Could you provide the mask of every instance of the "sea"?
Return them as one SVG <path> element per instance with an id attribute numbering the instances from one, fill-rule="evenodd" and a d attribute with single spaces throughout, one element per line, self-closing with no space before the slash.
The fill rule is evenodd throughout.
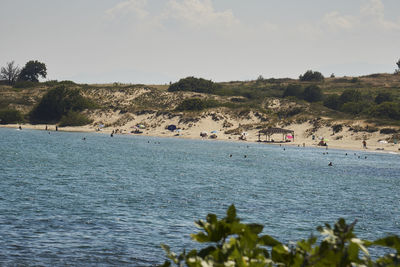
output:
<path id="1" fill-rule="evenodd" d="M 190 238 L 190 234 L 199 232 L 193 222 L 204 218 L 211 212 L 222 218 L 231 204 L 236 206 L 238 216 L 246 223 L 260 223 L 264 225 L 263 233 L 268 234 L 285 243 L 307 238 L 318 233 L 316 228 L 327 223 L 332 225 L 341 217 L 350 223 L 357 220 L 355 233 L 361 238 L 374 239 L 391 234 L 400 234 L 400 155 L 365 151 L 329 150 L 307 147 L 269 145 L 264 143 L 234 142 L 124 135 L 111 135 L 99 133 L 79 133 L 0 128 L 0 266 L 153 266 L 163 263 L 166 257 L 160 243 L 168 244 L 176 253 L 198 246 Z"/>

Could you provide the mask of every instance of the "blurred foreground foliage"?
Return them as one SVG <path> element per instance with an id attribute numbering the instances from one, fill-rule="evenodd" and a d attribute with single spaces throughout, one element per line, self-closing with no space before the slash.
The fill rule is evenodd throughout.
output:
<path id="1" fill-rule="evenodd" d="M 184 251 L 178 255 L 172 252 L 167 245 L 161 244 L 169 259 L 161 266 L 170 266 L 174 264 L 178 266 L 257 266 L 400 266 L 400 238 L 394 235 L 372 241 L 358 239 L 353 231 L 356 221 L 350 224 L 346 223 L 344 219 L 339 219 L 332 228 L 329 224 L 317 228 L 321 235 L 321 242 L 317 242 L 319 238 L 312 236 L 306 240 L 300 240 L 295 244 L 287 246 L 268 235 L 261 235 L 264 226 L 257 224 L 242 224 L 237 216 L 235 207 L 232 205 L 228 208 L 226 217 L 219 220 L 215 214 L 208 214 L 206 221 L 200 220 L 195 223 L 203 231 L 191 235 L 193 240 L 207 245 L 201 250 Z M 393 252 L 372 260 L 367 248 L 373 246 L 388 248 Z"/>

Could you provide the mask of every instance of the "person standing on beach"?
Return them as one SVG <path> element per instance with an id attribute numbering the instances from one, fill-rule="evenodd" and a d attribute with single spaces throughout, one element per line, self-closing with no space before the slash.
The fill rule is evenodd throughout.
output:
<path id="1" fill-rule="evenodd" d="M 363 144 L 363 148 L 366 149 L 367 149 L 366 142 L 364 139 L 362 143 Z"/>

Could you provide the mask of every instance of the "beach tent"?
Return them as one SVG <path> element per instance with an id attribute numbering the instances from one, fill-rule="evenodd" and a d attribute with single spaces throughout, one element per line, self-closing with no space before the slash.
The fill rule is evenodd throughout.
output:
<path id="1" fill-rule="evenodd" d="M 173 131 L 177 129 L 176 125 L 170 125 L 166 128 L 170 131 Z"/>
<path id="2" fill-rule="evenodd" d="M 271 140 L 271 136 L 275 134 L 282 134 L 283 138 L 284 141 L 285 139 L 285 135 L 286 137 L 289 133 L 292 137 L 292 138 L 294 142 L 294 132 L 295 131 L 281 128 L 275 128 L 269 127 L 271 128 L 264 129 L 259 131 L 259 141 L 261 141 L 261 134 L 264 134 L 266 137 L 268 142 L 269 141 Z"/>
<path id="3" fill-rule="evenodd" d="M 214 134 L 218 133 L 218 131 L 217 130 L 213 130 L 213 131 L 210 132 Z"/>
<path id="4" fill-rule="evenodd" d="M 137 127 L 141 129 L 145 129 L 146 128 L 145 125 L 141 124 L 137 125 Z"/>

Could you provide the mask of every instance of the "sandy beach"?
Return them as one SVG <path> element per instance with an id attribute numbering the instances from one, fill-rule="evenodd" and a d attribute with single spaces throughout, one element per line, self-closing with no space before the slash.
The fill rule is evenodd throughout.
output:
<path id="1" fill-rule="evenodd" d="M 259 130 L 264 128 L 257 127 L 262 120 L 253 114 L 244 119 L 232 118 L 228 115 L 221 112 L 206 112 L 202 114 L 196 119 L 186 119 L 180 116 L 175 116 L 152 113 L 139 115 L 123 114 L 116 112 L 90 114 L 94 122 L 90 125 L 75 127 L 58 127 L 58 131 L 81 132 L 96 132 L 110 134 L 114 131 L 114 134 L 137 135 L 160 137 L 167 137 L 197 139 L 209 139 L 213 131 L 217 136 L 214 140 L 219 140 L 245 142 L 258 142 L 259 138 Z M 294 131 L 294 140 L 289 138 L 290 142 L 284 142 L 284 138 L 282 134 L 276 134 L 271 137 L 275 141 L 273 144 L 313 147 L 318 147 L 322 149 L 327 149 L 327 147 L 317 146 L 321 139 L 325 139 L 329 149 L 341 149 L 377 152 L 400 153 L 400 145 L 393 142 L 393 134 L 381 134 L 377 131 L 371 133 L 364 131 L 354 131 L 355 124 L 364 127 L 366 123 L 353 121 L 351 127 L 344 126 L 341 131 L 334 133 L 331 125 L 323 125 L 316 126 L 316 122 L 293 123 L 289 125 L 277 125 L 280 127 Z M 46 130 L 46 125 L 42 124 L 33 125 L 31 124 L 21 124 L 22 129 L 26 128 L 31 129 L 42 130 Z M 145 129 L 140 129 L 141 133 L 137 134 L 133 133 L 137 125 L 143 125 Z M 19 124 L 0 125 L 0 127 L 18 128 Z M 175 125 L 179 131 L 170 131 L 166 128 L 170 125 Z M 242 132 L 247 132 L 246 140 L 240 140 L 239 138 Z M 47 125 L 48 131 L 55 131 L 56 125 Z M 203 138 L 200 136 L 200 132 L 207 132 L 209 137 Z M 266 140 L 265 134 L 260 136 L 261 142 Z M 363 148 L 363 140 L 366 140 L 366 148 Z M 345 126 L 347 122 L 339 122 Z"/>

